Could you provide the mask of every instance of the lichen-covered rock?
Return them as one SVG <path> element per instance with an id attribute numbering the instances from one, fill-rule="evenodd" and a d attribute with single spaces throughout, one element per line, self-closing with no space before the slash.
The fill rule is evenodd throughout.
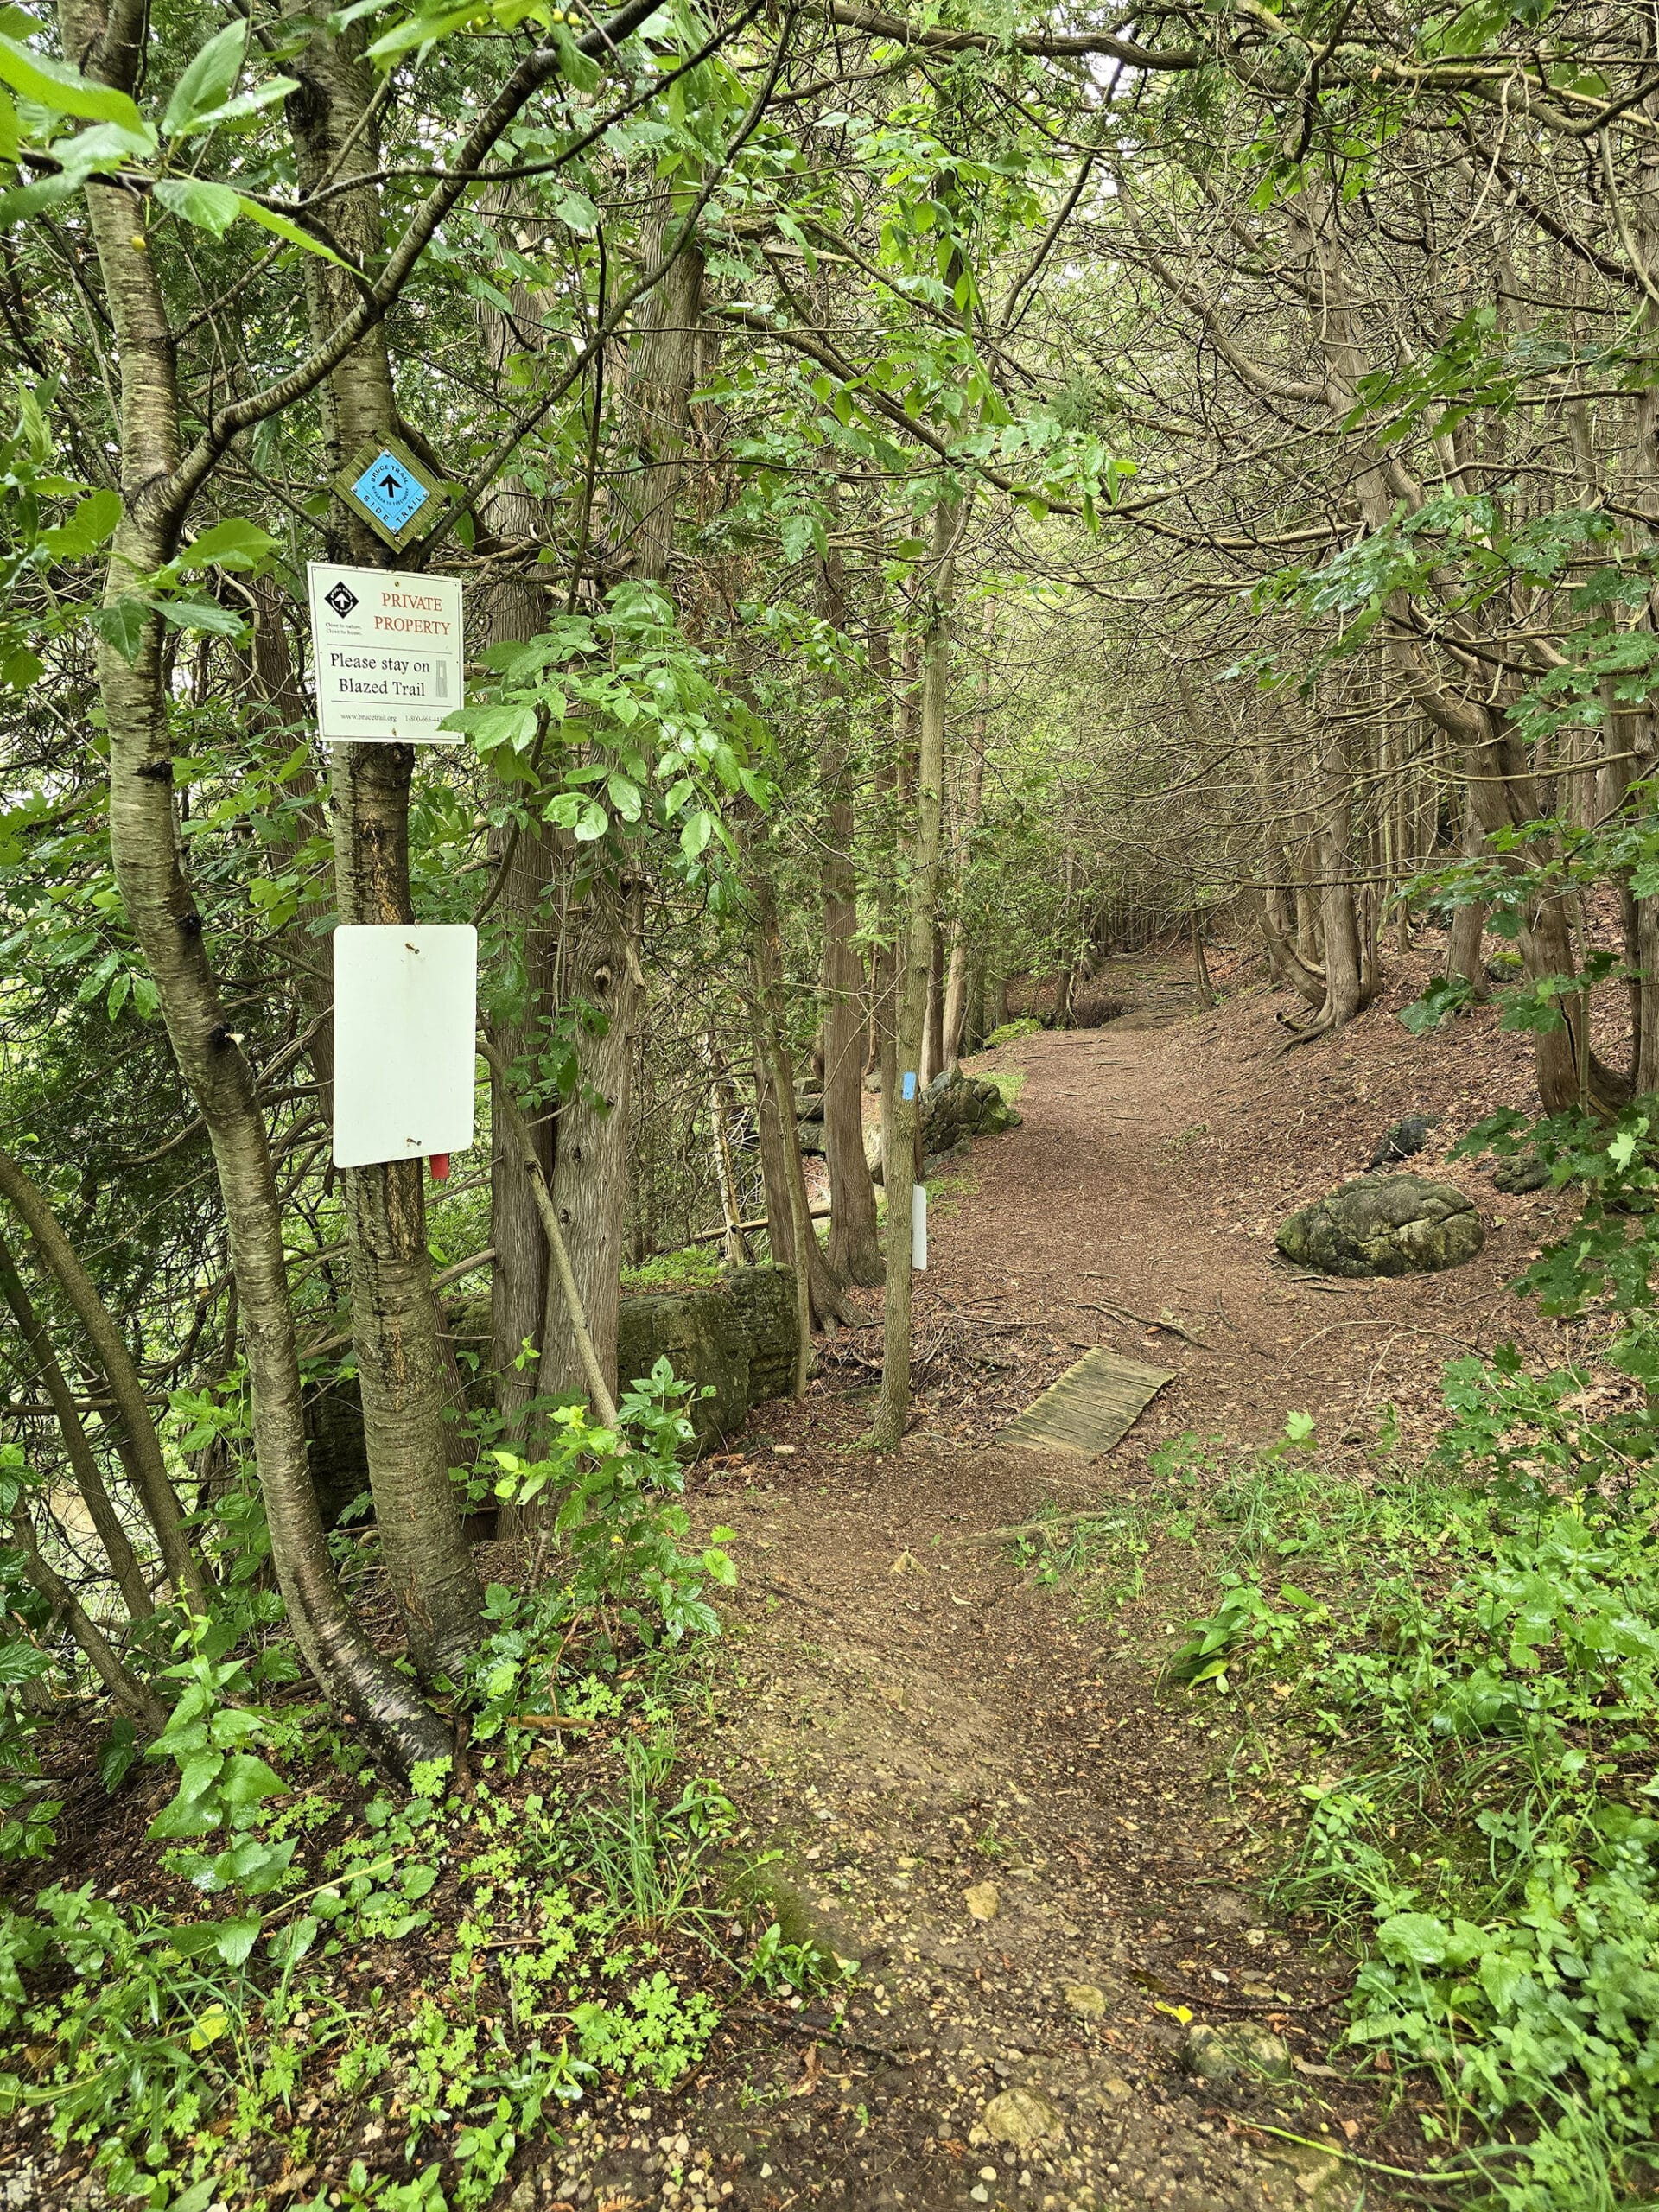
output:
<path id="1" fill-rule="evenodd" d="M 934 1079 L 923 1094 L 922 1136 L 925 1161 L 935 1162 L 957 1151 L 972 1137 L 1001 1133 L 1021 1124 L 1020 1114 L 1003 1102 L 998 1085 L 985 1079 L 964 1076 L 959 1069 L 951 1069 Z M 874 1182 L 882 1182 L 881 1133 L 879 1125 L 869 1125 L 865 1133 L 866 1154 Z"/>
<path id="2" fill-rule="evenodd" d="M 791 1271 L 778 1266 L 729 1268 L 723 1276 L 720 1288 L 737 1309 L 749 1342 L 749 1408 L 789 1394 L 792 1390 L 798 1337 L 796 1282 Z"/>
<path id="3" fill-rule="evenodd" d="M 750 1405 L 751 1344 L 743 1318 L 734 1301 L 718 1287 L 685 1293 L 624 1297 L 620 1307 L 617 1372 L 620 1389 L 649 1376 L 658 1357 L 667 1357 L 678 1380 L 693 1382 L 698 1391 L 683 1406 L 700 1446 L 705 1447 L 738 1426 Z M 705 1398 L 700 1393 L 706 1385 L 715 1395 Z"/>
<path id="4" fill-rule="evenodd" d="M 1504 1195 L 1524 1195 L 1541 1189 L 1552 1183 L 1551 1171 L 1536 1154 L 1522 1153 L 1502 1160 L 1491 1169 L 1491 1179 L 1496 1189 Z"/>
<path id="5" fill-rule="evenodd" d="M 1217 2027 L 1195 2023 L 1190 2029 L 1181 2054 L 1189 2072 L 1212 2086 L 1240 2081 L 1258 2082 L 1281 2082 L 1293 2078 L 1289 2050 L 1282 2038 L 1247 2021 Z"/>
<path id="6" fill-rule="evenodd" d="M 797 1339 L 796 1288 L 791 1273 L 779 1267 L 732 1268 L 715 1286 L 683 1294 L 624 1298 L 620 1312 L 618 1372 L 621 1383 L 648 1376 L 658 1357 L 667 1356 L 677 1378 L 714 1389 L 711 1397 L 695 1396 L 685 1405 L 699 1447 L 705 1449 L 735 1431 L 752 1406 L 785 1394 L 792 1385 Z"/>
<path id="7" fill-rule="evenodd" d="M 1408 1173 L 1394 1176 L 1368 1175 L 1348 1183 L 1332 1195 L 1293 1214 L 1277 1232 L 1276 1247 L 1288 1258 L 1328 1274 L 1349 1277 L 1389 1276 L 1446 1270 L 1474 1258 L 1484 1247 L 1485 1228 L 1471 1201 L 1457 1187 Z"/>

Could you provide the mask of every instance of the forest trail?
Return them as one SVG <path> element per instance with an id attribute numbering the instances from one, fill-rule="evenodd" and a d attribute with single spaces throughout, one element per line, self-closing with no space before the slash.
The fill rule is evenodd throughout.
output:
<path id="1" fill-rule="evenodd" d="M 764 1408 L 737 1451 L 707 1470 L 707 1517 L 735 1524 L 740 1571 L 718 1725 L 698 1751 L 777 1851 L 785 1923 L 862 1962 L 849 2031 L 814 2041 L 815 2006 L 784 2041 L 741 2031 L 686 2105 L 690 2203 L 903 2207 L 1164 2205 L 1192 2212 L 1389 2202 L 1357 2166 L 1258 2132 L 1263 2120 L 1387 2161 L 1424 2162 L 1409 2113 L 1388 2126 L 1376 2092 L 1330 2069 L 1351 1969 L 1274 1914 L 1255 1884 L 1294 1802 L 1253 1800 L 1249 1780 L 1224 1772 L 1236 1738 L 1228 1704 L 1158 1688 L 1171 1636 L 1214 1599 L 1213 1564 L 1154 1522 L 1148 1449 L 1189 1429 L 1265 1443 L 1299 1408 L 1331 1435 L 1390 1394 L 1408 1431 L 1433 1398 L 1443 1357 L 1527 1318 L 1505 1287 L 1542 1202 L 1498 1200 L 1467 1166 L 1453 1167 L 1496 1224 L 1481 1259 L 1441 1278 L 1322 1287 L 1297 1281 L 1273 1257 L 1272 1229 L 1284 1211 L 1357 1171 L 1392 1119 L 1413 1105 L 1440 1113 L 1439 1154 L 1511 1076 L 1498 1033 L 1412 1041 L 1383 1017 L 1287 1060 L 1264 994 L 1247 993 L 1221 1010 L 1025 1039 L 995 1058 L 1025 1067 L 1021 1129 L 976 1145 L 970 1167 L 933 1213 L 931 1268 L 918 1312 L 918 1410 L 902 1452 L 881 1459 L 859 1448 L 872 1396 L 874 1338 L 841 1338 L 804 1404 Z M 1175 1370 L 1176 1377 L 1116 1452 L 1095 1461 L 997 1444 L 1005 1420 L 1094 1343 Z M 1080 1616 L 1077 1586 L 1046 1587 L 996 1531 L 1084 1503 L 1125 1516 L 1122 1580 Z M 1214 2027 L 1251 2025 L 1283 2039 L 1292 2064 L 1282 2084 L 1206 2088 L 1185 2066 L 1183 2012 Z M 639 2167 L 655 2126 L 601 2161 L 594 2202 L 661 2185 Z M 1092 1310 L 1106 1300 L 1147 1317 L 1173 1311 L 1196 1344 Z M 1166 976 L 1137 1002 L 1179 1007 L 1183 988 Z"/>
<path id="2" fill-rule="evenodd" d="M 1023 1066 L 1022 1128 L 976 1144 L 966 1172 L 945 1171 L 917 1315 L 918 1411 L 902 1452 L 865 1452 L 877 1339 L 855 1333 L 830 1346 L 805 1403 L 761 1408 L 738 1450 L 705 1466 L 699 1517 L 734 1525 L 739 1569 L 715 1724 L 690 1754 L 726 1783 L 776 1860 L 785 1925 L 862 1963 L 847 2029 L 814 2037 L 828 2012 L 810 2004 L 780 2043 L 770 2012 L 720 2038 L 696 2089 L 672 2102 L 684 2140 L 661 2152 L 661 2111 L 635 2135 L 571 2148 L 594 2204 L 658 2195 L 665 2165 L 691 2175 L 675 2203 L 871 2208 L 1161 2206 L 1192 2212 L 1386 2203 L 1375 2173 L 1261 2133 L 1262 2121 L 1389 2163 L 1425 2163 L 1409 2112 L 1389 2124 L 1375 2090 L 1331 2070 L 1351 1968 L 1273 1911 L 1257 1885 L 1295 1802 L 1224 1772 L 1236 1735 L 1226 1702 L 1159 1689 L 1172 1635 L 1214 1599 L 1214 1563 L 1156 1522 L 1148 1450 L 1189 1430 L 1266 1443 L 1296 1408 L 1351 1444 L 1387 1396 L 1408 1435 L 1427 1423 L 1445 1357 L 1539 1325 L 1504 1287 L 1552 1201 L 1503 1198 L 1444 1150 L 1498 1091 L 1525 1094 L 1516 1042 L 1486 1026 L 1413 1042 L 1383 1014 L 1287 1059 L 1265 993 L 1248 992 L 1207 1014 L 1168 976 L 1140 979 L 1127 1024 L 1027 1038 L 976 1065 Z M 1414 1107 L 1441 1117 L 1427 1167 L 1464 1181 L 1490 1223 L 1486 1253 L 1447 1276 L 1343 1286 L 1300 1282 L 1274 1258 L 1271 1233 L 1283 1212 L 1360 1169 L 1390 1121 Z M 1176 1373 L 1116 1450 L 1094 1461 L 995 1442 L 1006 1421 L 1095 1343 Z M 1122 1576 L 1046 1587 L 997 1531 L 1083 1504 L 1124 1516 Z M 1185 2012 L 1201 2026 L 1252 2026 L 1281 2038 L 1291 2063 L 1283 2083 L 1205 2087 L 1184 2063 Z M 1093 1310 L 1106 1300 L 1149 1318 L 1171 1312 L 1198 1344 Z"/>

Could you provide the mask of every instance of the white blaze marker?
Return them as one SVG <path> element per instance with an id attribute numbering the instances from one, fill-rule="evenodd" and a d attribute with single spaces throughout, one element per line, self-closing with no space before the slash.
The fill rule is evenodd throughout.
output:
<path id="1" fill-rule="evenodd" d="M 925 1272 L 928 1267 L 927 1217 L 927 1192 L 925 1185 L 918 1183 L 912 1185 L 912 1263 L 914 1269 Z"/>
<path id="2" fill-rule="evenodd" d="M 413 741 L 455 746 L 466 741 L 459 733 L 439 731 L 438 724 L 463 703 L 464 652 L 461 585 L 458 580 L 311 562 L 308 567 L 317 715 L 321 736 L 334 741 Z"/>
<path id="3" fill-rule="evenodd" d="M 469 1147 L 474 1138 L 477 933 L 470 925 L 340 925 L 334 933 L 334 1162 L 341 1168 L 458 1153 Z"/>

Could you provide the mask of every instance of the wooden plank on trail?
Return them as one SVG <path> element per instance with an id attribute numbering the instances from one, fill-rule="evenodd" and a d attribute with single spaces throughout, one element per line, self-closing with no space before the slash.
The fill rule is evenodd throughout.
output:
<path id="1" fill-rule="evenodd" d="M 1100 1455 L 1117 1445 L 1163 1386 L 1174 1377 L 1172 1370 L 1160 1370 L 1097 1348 L 1090 1351 L 1043 1393 L 997 1437 L 997 1441 L 1033 1449 L 1063 1450 L 1085 1457 Z"/>

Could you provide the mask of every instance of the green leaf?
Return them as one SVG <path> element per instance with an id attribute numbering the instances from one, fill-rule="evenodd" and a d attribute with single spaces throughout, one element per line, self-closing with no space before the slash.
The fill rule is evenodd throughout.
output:
<path id="1" fill-rule="evenodd" d="M 218 2193 L 219 2184 L 217 2177 L 210 2177 L 206 2180 L 194 2183 L 168 2202 L 165 2212 L 207 2212 Z"/>
<path id="2" fill-rule="evenodd" d="M 626 822 L 635 823 L 640 818 L 642 808 L 642 796 L 637 784 L 619 773 L 613 772 L 607 778 L 607 792 L 611 803 L 618 815 Z"/>
<path id="3" fill-rule="evenodd" d="M 164 601 L 156 601 L 156 611 L 166 621 L 180 630 L 200 631 L 238 638 L 244 634 L 246 626 L 244 618 L 233 610 L 210 601 L 198 600 Z"/>
<path id="4" fill-rule="evenodd" d="M 154 198 L 175 216 L 220 237 L 248 206 L 231 187 L 197 179 L 160 179 L 154 187 Z"/>
<path id="5" fill-rule="evenodd" d="M 92 621 L 99 635 L 130 664 L 135 662 L 141 646 L 150 610 L 146 603 L 133 597 L 125 597 L 112 603 L 99 606 L 93 612 Z"/>
<path id="6" fill-rule="evenodd" d="M 143 132 L 146 125 L 131 98 L 116 89 L 91 81 L 64 62 L 35 54 L 0 34 L 0 78 L 25 97 L 52 111 L 117 123 L 135 132 Z"/>
<path id="7" fill-rule="evenodd" d="M 0 226 L 8 226 L 31 217 L 45 207 L 71 197 L 80 189 L 83 179 L 72 174 L 43 177 L 32 183 L 0 193 Z"/>
<path id="8" fill-rule="evenodd" d="M 300 88 L 298 79 L 280 75 L 226 102 L 223 105 L 201 114 L 180 135 L 196 135 L 222 125 L 242 121 L 283 100 Z"/>
<path id="9" fill-rule="evenodd" d="M 230 1966 L 239 1965 L 246 1959 L 263 1929 L 263 1921 L 258 1916 L 248 1916 L 221 1923 L 217 1948 L 220 1957 Z"/>
<path id="10" fill-rule="evenodd" d="M 38 1676 L 51 1664 L 49 1656 L 23 1638 L 16 1637 L 0 1643 L 0 1685 L 15 1686 Z"/>
<path id="11" fill-rule="evenodd" d="M 468 0 L 468 4 L 435 13 L 418 13 L 383 35 L 368 48 L 368 58 L 383 68 L 407 50 L 441 40 L 470 22 L 480 13 L 474 0 Z"/>
<path id="12" fill-rule="evenodd" d="M 202 1957 L 214 1953 L 228 1965 L 239 1965 L 248 1957 L 264 1927 L 258 1916 L 245 1916 L 225 1922 L 212 1921 L 170 1926 L 164 1931 L 168 1946 L 182 1958 Z"/>
<path id="13" fill-rule="evenodd" d="M 696 858 L 707 848 L 715 827 L 714 818 L 707 810 L 700 810 L 690 815 L 683 828 L 680 841 L 683 852 L 689 858 Z"/>
<path id="14" fill-rule="evenodd" d="M 286 217 L 266 208 L 244 196 L 240 202 L 240 213 L 288 242 L 339 267 L 348 267 L 340 257 L 320 241 L 309 236 Z"/>
<path id="15" fill-rule="evenodd" d="M 270 1796 L 281 1794 L 287 1785 L 264 1760 L 251 1754 L 235 1754 L 226 1760 L 219 1787 L 219 1794 L 226 1803 L 239 1806 L 257 1802 Z"/>
<path id="16" fill-rule="evenodd" d="M 77 181 L 95 171 L 114 172 L 130 160 L 147 161 L 155 155 L 159 143 L 156 132 L 146 124 L 137 132 L 114 122 L 95 123 L 70 138 L 54 140 L 49 150 L 68 175 Z"/>
<path id="17" fill-rule="evenodd" d="M 1421 1966 L 1439 1964 L 1446 1956 L 1450 1939 L 1446 1928 L 1432 1916 L 1414 1911 L 1395 1914 L 1382 1923 L 1377 1930 L 1377 1943 L 1387 1956 Z"/>
<path id="18" fill-rule="evenodd" d="M 277 550 L 277 541 L 260 526 L 242 518 L 231 518 L 216 524 L 195 538 L 181 557 L 181 566 L 187 570 L 213 565 L 226 569 L 251 569 L 258 567 Z"/>
<path id="19" fill-rule="evenodd" d="M 52 558 L 69 560 L 85 557 L 112 535 L 124 511 L 119 494 L 111 490 L 101 490 L 79 503 L 69 522 L 41 532 L 36 545 Z"/>
<path id="20" fill-rule="evenodd" d="M 573 189 L 565 189 L 556 194 L 552 209 L 554 216 L 579 234 L 590 235 L 596 230 L 599 218 L 596 206 L 584 193 Z"/>
<path id="21" fill-rule="evenodd" d="M 191 60 L 176 85 L 163 115 L 162 129 L 170 137 L 200 126 L 202 118 L 222 105 L 233 91 L 245 57 L 249 32 L 247 22 L 238 20 L 226 27 L 207 41 Z"/>
<path id="22" fill-rule="evenodd" d="M 268 1948 L 277 1963 L 286 1968 L 295 1964 L 309 1949 L 320 1930 L 321 1922 L 315 1915 L 305 1915 L 287 1927 L 276 1931 L 268 1940 Z"/>

